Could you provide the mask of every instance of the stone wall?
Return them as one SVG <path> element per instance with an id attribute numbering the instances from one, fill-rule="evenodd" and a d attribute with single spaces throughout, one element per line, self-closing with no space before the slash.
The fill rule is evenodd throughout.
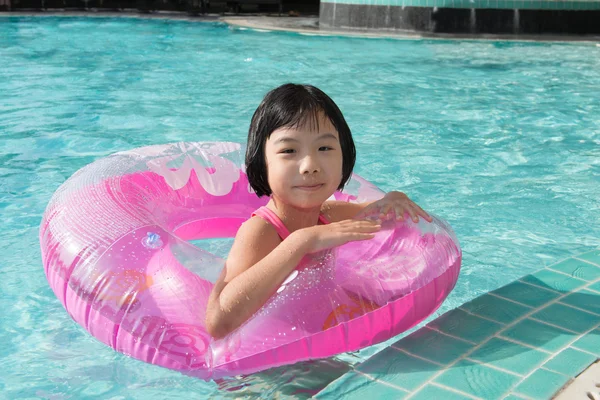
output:
<path id="1" fill-rule="evenodd" d="M 321 27 L 328 28 L 390 30 L 405 30 L 428 33 L 507 34 L 600 34 L 600 0 L 561 1 L 553 0 L 340 0 L 321 0 L 319 23 Z"/>

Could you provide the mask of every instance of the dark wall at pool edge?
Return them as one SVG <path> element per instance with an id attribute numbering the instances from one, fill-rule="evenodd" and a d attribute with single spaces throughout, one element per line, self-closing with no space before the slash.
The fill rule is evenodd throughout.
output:
<path id="1" fill-rule="evenodd" d="M 321 2 L 319 22 L 320 26 L 326 28 L 404 30 L 431 33 L 501 34 L 600 34 L 600 10 L 585 10 L 483 9 L 385 6 L 331 3 Z"/>

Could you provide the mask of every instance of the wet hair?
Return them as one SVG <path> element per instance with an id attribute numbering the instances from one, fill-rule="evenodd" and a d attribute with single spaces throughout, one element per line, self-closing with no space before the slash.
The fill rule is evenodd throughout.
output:
<path id="1" fill-rule="evenodd" d="M 275 130 L 282 128 L 299 128 L 307 124 L 318 129 L 318 118 L 320 113 L 330 120 L 338 133 L 343 157 L 342 172 L 342 177 L 338 190 L 343 188 L 351 176 L 356 158 L 356 152 L 350 129 L 338 107 L 329 96 L 316 87 L 309 85 L 301 85 L 288 83 L 278 87 L 267 93 L 253 115 L 248 135 L 248 140 L 245 161 L 248 180 L 252 188 L 259 197 L 264 195 L 270 196 L 272 192 L 268 182 L 265 152 L 265 145 L 267 140 Z"/>

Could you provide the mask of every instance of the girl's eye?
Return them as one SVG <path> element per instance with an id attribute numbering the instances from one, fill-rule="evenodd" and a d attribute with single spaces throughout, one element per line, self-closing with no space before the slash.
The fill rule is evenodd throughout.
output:
<path id="1" fill-rule="evenodd" d="M 292 154 L 296 151 L 292 149 L 285 149 L 279 152 L 282 154 Z"/>
<path id="2" fill-rule="evenodd" d="M 327 146 L 323 146 L 319 148 L 319 151 L 326 151 L 333 150 L 333 148 Z"/>

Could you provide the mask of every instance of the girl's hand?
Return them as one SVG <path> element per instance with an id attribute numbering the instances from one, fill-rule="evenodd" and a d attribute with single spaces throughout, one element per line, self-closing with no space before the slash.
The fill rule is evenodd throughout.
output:
<path id="1" fill-rule="evenodd" d="M 381 225 L 372 221 L 360 220 L 344 220 L 338 222 L 301 229 L 292 233 L 305 243 L 307 253 L 313 253 L 339 246 L 352 241 L 359 241 L 373 238 L 375 233 L 381 229 Z"/>
<path id="2" fill-rule="evenodd" d="M 432 222 L 432 218 L 419 206 L 408 198 L 404 193 L 393 191 L 388 193 L 381 199 L 369 205 L 362 210 L 360 214 L 363 215 L 375 214 L 377 212 L 380 220 L 384 219 L 390 210 L 395 211 L 396 219 L 402 221 L 406 212 L 415 223 L 419 221 L 419 216 L 423 217 L 427 222 Z"/>

